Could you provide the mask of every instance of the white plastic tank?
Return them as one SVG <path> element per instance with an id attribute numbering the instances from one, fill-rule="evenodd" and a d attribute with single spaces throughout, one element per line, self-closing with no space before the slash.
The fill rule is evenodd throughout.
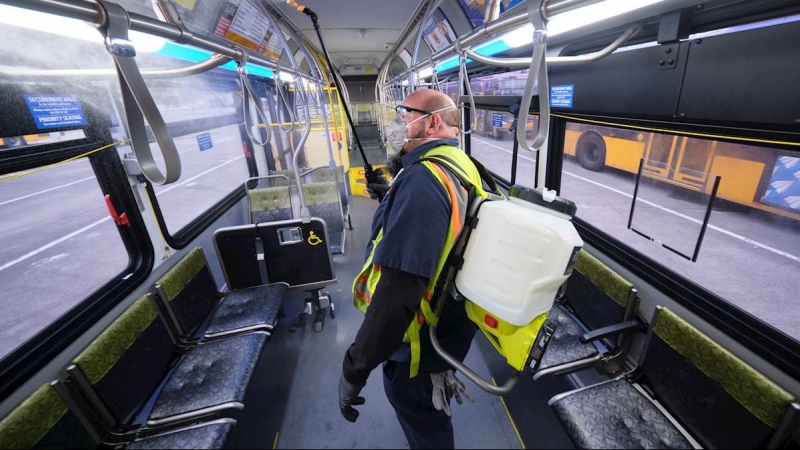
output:
<path id="1" fill-rule="evenodd" d="M 513 185 L 508 200 L 485 201 L 479 209 L 477 226 L 470 236 L 465 250 L 463 267 L 456 276 L 455 285 L 461 295 L 501 319 L 518 326 L 526 325 L 539 315 L 551 308 L 558 288 L 569 276 L 583 243 L 571 221 L 577 208 L 573 202 L 556 196 L 554 191 L 544 192 L 540 189 L 531 189 Z"/>

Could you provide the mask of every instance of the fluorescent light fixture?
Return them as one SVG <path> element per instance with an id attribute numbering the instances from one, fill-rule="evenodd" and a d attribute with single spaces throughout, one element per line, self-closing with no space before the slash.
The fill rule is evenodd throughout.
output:
<path id="1" fill-rule="evenodd" d="M 86 22 L 50 14 L 0 4 L 0 23 L 21 27 L 33 30 L 100 44 L 103 45 L 103 38 L 100 32 L 93 26 Z M 137 51 L 150 53 L 160 51 L 167 41 L 159 37 L 135 31 L 129 31 L 129 37 Z"/>
<path id="2" fill-rule="evenodd" d="M 635 10 L 661 2 L 663 0 L 639 0 L 635 1 L 627 0 L 606 0 L 606 1 L 563 13 L 555 16 L 548 22 L 548 36 L 553 36 Z M 501 39 L 510 47 L 515 48 L 532 43 L 534 30 L 530 23 L 501 35 Z"/>
<path id="3" fill-rule="evenodd" d="M 418 78 L 426 78 L 432 75 L 433 74 L 433 70 L 431 66 L 428 66 L 428 67 L 421 69 L 418 74 Z"/>
<path id="4" fill-rule="evenodd" d="M 288 73 L 284 72 L 280 72 L 279 75 L 279 79 L 284 82 L 293 83 L 295 82 L 295 77 L 292 75 Z"/>

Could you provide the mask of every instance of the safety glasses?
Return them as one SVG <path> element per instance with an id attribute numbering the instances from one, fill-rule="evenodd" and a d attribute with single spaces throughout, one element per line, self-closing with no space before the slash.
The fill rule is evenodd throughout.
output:
<path id="1" fill-rule="evenodd" d="M 401 118 L 401 119 L 405 119 L 406 115 L 410 112 L 416 112 L 420 113 L 424 115 L 429 115 L 433 113 L 419 109 L 414 108 L 403 105 L 399 105 L 395 108 L 396 110 L 397 116 Z"/>

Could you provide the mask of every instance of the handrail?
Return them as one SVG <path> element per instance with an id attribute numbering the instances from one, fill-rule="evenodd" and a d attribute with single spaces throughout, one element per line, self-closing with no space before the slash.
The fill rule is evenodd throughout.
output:
<path id="1" fill-rule="evenodd" d="M 427 6 L 420 22 L 412 56 L 412 62 L 411 66 L 415 67 L 417 61 L 419 49 L 422 39 L 423 31 L 425 23 L 437 4 L 441 1 L 439 0 L 431 0 Z M 415 70 L 410 70 L 409 85 L 412 93 L 416 90 Z"/>
<path id="2" fill-rule="evenodd" d="M 232 60 L 230 56 L 216 54 L 203 61 L 177 68 L 164 68 L 140 69 L 141 74 L 149 78 L 170 78 L 194 75 L 202 73 L 224 64 Z M 46 77 L 51 76 L 55 77 L 90 76 L 113 76 L 117 74 L 116 69 L 37 69 L 21 68 L 6 66 L 0 66 L 0 75 L 10 76 Z"/>
<path id="3" fill-rule="evenodd" d="M 310 217 L 309 211 L 306 205 L 303 190 L 300 185 L 300 174 L 298 166 L 298 160 L 301 148 L 302 150 L 311 132 L 311 119 L 308 106 L 308 99 L 302 77 L 297 63 L 284 36 L 282 29 L 278 26 L 277 22 L 268 10 L 266 16 L 272 26 L 275 30 L 286 52 L 288 58 L 297 75 L 295 79 L 296 88 L 295 95 L 300 101 L 306 121 L 301 137 L 293 151 L 293 167 L 298 185 L 298 197 L 300 202 L 301 212 L 300 214 L 303 221 L 307 221 Z M 307 53 L 305 47 L 295 36 L 299 46 L 303 51 L 309 61 L 310 67 L 310 57 Z M 314 77 L 319 84 L 319 77 Z M 294 34 L 290 30 L 290 35 Z"/>
<path id="4" fill-rule="evenodd" d="M 613 42 L 603 49 L 596 52 L 575 56 L 546 57 L 546 61 L 549 66 L 560 66 L 580 64 L 599 60 L 611 54 L 643 28 L 643 24 L 637 24 L 624 32 Z M 481 63 L 491 65 L 511 68 L 528 67 L 531 62 L 531 58 L 498 58 L 481 55 L 470 49 L 462 49 L 472 60 Z"/>

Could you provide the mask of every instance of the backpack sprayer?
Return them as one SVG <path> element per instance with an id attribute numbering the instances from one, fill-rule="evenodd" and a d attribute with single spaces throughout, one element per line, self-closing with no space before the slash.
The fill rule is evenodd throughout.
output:
<path id="1" fill-rule="evenodd" d="M 294 0 L 287 0 L 287 4 L 310 17 L 320 42 L 322 52 L 332 73 L 332 77 L 336 86 L 338 94 L 341 96 L 343 91 L 337 76 L 333 73 L 334 67 L 325 46 L 321 33 L 317 14 L 304 5 L 301 4 Z M 367 184 L 381 184 L 380 170 L 375 171 L 368 161 L 358 135 L 355 130 L 355 126 L 350 113 L 349 108 L 346 102 L 342 100 L 342 103 L 347 119 L 364 162 L 364 171 Z M 376 192 L 379 202 L 383 200 L 384 193 Z"/>
<path id="2" fill-rule="evenodd" d="M 508 200 L 494 195 L 485 200 L 478 196 L 470 204 L 464 228 L 458 238 L 448 259 L 448 267 L 438 286 L 435 300 L 436 316 L 440 315 L 449 292 L 459 301 L 464 301 L 467 315 L 483 332 L 496 349 L 516 371 L 501 387 L 486 381 L 443 349 L 436 338 L 435 326 L 429 326 L 430 339 L 436 352 L 447 362 L 487 392 L 502 396 L 512 389 L 525 365 L 535 370 L 556 327 L 546 320 L 559 288 L 570 275 L 583 243 L 571 221 L 576 211 L 575 203 L 555 195 L 555 191 L 526 188 L 515 184 L 511 189 Z"/>

